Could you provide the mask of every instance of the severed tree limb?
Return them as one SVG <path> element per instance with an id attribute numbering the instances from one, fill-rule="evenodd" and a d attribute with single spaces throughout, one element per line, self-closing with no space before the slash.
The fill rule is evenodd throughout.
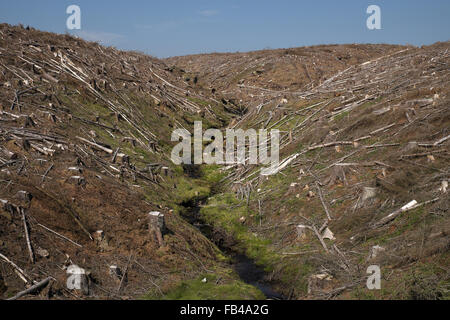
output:
<path id="1" fill-rule="evenodd" d="M 377 133 L 388 129 L 396 125 L 396 123 L 393 123 L 389 125 L 378 129 L 371 132 L 370 131 L 370 135 L 373 135 Z"/>
<path id="2" fill-rule="evenodd" d="M 332 220 L 331 217 L 330 213 L 327 207 L 323 198 L 322 192 L 320 188 L 319 184 L 316 180 L 316 187 L 318 191 L 319 197 L 326 214 L 328 220 Z"/>
<path id="3" fill-rule="evenodd" d="M 390 222 L 399 216 L 401 213 L 409 211 L 428 204 L 435 202 L 439 200 L 439 198 L 437 198 L 417 204 L 417 202 L 413 201 L 407 204 L 401 208 L 393 212 L 387 216 L 383 218 L 374 224 L 373 224 L 372 228 L 376 228 L 384 225 Z"/>
<path id="4" fill-rule="evenodd" d="M 23 207 L 19 207 L 19 210 L 22 215 L 22 218 L 24 227 L 24 231 L 27 244 L 27 246 L 29 253 L 30 259 L 32 263 L 35 263 L 35 258 L 33 250 L 30 239 L 29 231 L 26 217 L 25 213 L 25 209 Z"/>
<path id="5" fill-rule="evenodd" d="M 328 147 L 340 145 L 353 145 L 354 142 L 352 141 L 335 141 L 337 142 L 332 142 L 309 147 L 308 150 L 309 151 L 315 150 L 315 149 Z"/>
<path id="6" fill-rule="evenodd" d="M 46 230 L 52 233 L 69 242 L 81 248 L 83 246 L 79 244 L 66 237 L 47 227 L 39 223 L 37 223 L 37 225 Z"/>
<path id="7" fill-rule="evenodd" d="M 28 283 L 31 278 L 19 267 L 13 262 L 7 258 L 7 257 L 0 253 L 0 258 L 1 258 L 8 263 L 14 268 L 16 272 L 22 280 L 26 283 Z"/>
<path id="8" fill-rule="evenodd" d="M 321 244 L 327 253 L 329 252 L 329 251 L 322 237 L 315 226 L 311 226 L 313 227 L 309 227 L 315 234 L 319 240 Z"/>
<path id="9" fill-rule="evenodd" d="M 450 139 L 450 135 L 447 136 L 433 143 L 434 146 L 436 146 L 444 142 L 449 139 Z"/>
<path id="10" fill-rule="evenodd" d="M 360 149 L 358 149 L 339 159 L 335 162 L 324 168 L 319 170 L 319 172 L 321 172 L 330 168 L 340 163 L 360 151 Z"/>
<path id="11" fill-rule="evenodd" d="M 34 292 L 39 289 L 46 286 L 53 278 L 51 277 L 47 277 L 47 278 L 39 282 L 27 289 L 18 293 L 14 296 L 6 300 L 15 300 L 20 298 L 21 297 Z"/>
<path id="12" fill-rule="evenodd" d="M 46 171 L 42 177 L 41 183 L 42 181 L 42 183 L 44 182 L 46 177 L 52 168 L 53 168 L 54 164 L 51 164 L 51 165 Z"/>
<path id="13" fill-rule="evenodd" d="M 81 137 L 76 136 L 78 137 L 76 138 L 84 142 L 89 144 L 94 147 L 103 151 L 109 154 L 113 154 L 113 150 L 110 149 L 102 146 L 96 143 L 90 141 Z"/>
<path id="14" fill-rule="evenodd" d="M 115 163 L 116 159 L 118 153 L 120 148 L 118 147 L 114 153 L 111 161 L 113 163 Z"/>
<path id="15" fill-rule="evenodd" d="M 404 159 L 405 158 L 411 158 L 422 157 L 434 154 L 443 153 L 447 152 L 447 150 L 445 149 L 440 149 L 442 150 L 437 150 L 423 153 L 419 153 L 413 154 L 404 155 L 400 156 L 400 160 Z"/>
<path id="16" fill-rule="evenodd" d="M 127 275 L 128 271 L 131 261 L 133 254 L 132 252 L 129 257 L 128 262 L 125 269 L 120 281 L 119 286 L 117 290 L 117 293 L 119 293 L 121 289 L 123 282 Z"/>
<path id="17" fill-rule="evenodd" d="M 401 144 L 397 143 L 393 143 L 389 144 L 375 144 L 367 146 L 363 146 L 365 147 L 363 148 L 370 149 L 381 147 L 389 147 L 398 146 Z"/>

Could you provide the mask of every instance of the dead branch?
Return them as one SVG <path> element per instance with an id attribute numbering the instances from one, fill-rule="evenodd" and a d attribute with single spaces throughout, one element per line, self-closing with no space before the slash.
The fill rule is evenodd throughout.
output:
<path id="1" fill-rule="evenodd" d="M 372 228 L 376 228 L 384 225 L 390 222 L 399 216 L 401 213 L 409 211 L 428 204 L 435 202 L 439 200 L 439 198 L 435 198 L 435 199 L 430 200 L 419 204 L 414 200 L 397 210 L 393 212 L 387 216 L 383 218 L 373 225 Z"/>
<path id="2" fill-rule="evenodd" d="M 449 139 L 450 139 L 450 135 L 447 136 L 443 138 L 438 140 L 439 141 L 434 142 L 434 144 L 432 145 L 436 146 L 444 142 Z"/>
<path id="3" fill-rule="evenodd" d="M 83 246 L 66 237 L 47 227 L 39 223 L 37 223 L 37 225 L 46 230 L 50 232 L 67 241 L 81 248 Z"/>
<path id="4" fill-rule="evenodd" d="M 28 283 L 31 278 L 19 267 L 13 262 L 7 258 L 7 257 L 0 253 L 0 258 L 1 258 L 8 263 L 14 268 L 16 272 L 22 280 L 26 283 Z"/>
<path id="5" fill-rule="evenodd" d="M 53 168 L 54 164 L 51 164 L 49 168 L 47 169 L 42 177 L 41 183 L 42 183 L 44 182 L 46 177 L 52 168 Z"/>
<path id="6" fill-rule="evenodd" d="M 24 296 L 34 292 L 47 285 L 53 278 L 51 277 L 47 277 L 47 278 L 39 282 L 27 289 L 18 293 L 14 296 L 6 300 L 15 300 L 20 298 Z"/>
<path id="7" fill-rule="evenodd" d="M 318 182 L 316 180 L 316 187 L 318 191 L 319 197 L 326 214 L 328 220 L 331 220 L 331 216 L 329 211 L 324 201 L 321 189 Z"/>
<path id="8" fill-rule="evenodd" d="M 105 152 L 109 154 L 113 154 L 113 150 L 110 149 L 102 146 L 96 143 L 90 141 L 81 137 L 79 137 L 77 136 L 76 138 L 84 142 L 89 144 L 94 147 Z"/>
<path id="9" fill-rule="evenodd" d="M 30 258 L 31 262 L 33 263 L 35 262 L 35 258 L 32 246 L 30 239 L 29 231 L 26 217 L 24 208 L 20 207 L 19 210 L 22 215 L 22 218 L 24 227 L 24 231 Z"/>
<path id="10" fill-rule="evenodd" d="M 354 142 L 352 141 L 335 141 L 337 142 L 332 142 L 309 147 L 308 150 L 309 151 L 311 151 L 320 148 L 330 147 L 340 145 L 353 145 Z"/>

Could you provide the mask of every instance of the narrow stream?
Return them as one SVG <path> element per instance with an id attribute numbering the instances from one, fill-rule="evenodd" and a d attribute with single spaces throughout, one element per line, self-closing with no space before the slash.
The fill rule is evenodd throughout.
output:
<path id="1" fill-rule="evenodd" d="M 254 286 L 261 290 L 267 299 L 283 300 L 286 298 L 275 291 L 271 284 L 267 279 L 267 273 L 251 259 L 244 254 L 237 252 L 231 247 L 227 247 L 222 243 L 217 243 L 213 237 L 213 227 L 203 222 L 199 214 L 200 208 L 199 203 L 190 202 L 183 204 L 187 211 L 181 216 L 195 227 L 210 240 L 216 244 L 225 255 L 231 258 L 231 266 L 236 272 L 242 281 L 246 283 Z"/>

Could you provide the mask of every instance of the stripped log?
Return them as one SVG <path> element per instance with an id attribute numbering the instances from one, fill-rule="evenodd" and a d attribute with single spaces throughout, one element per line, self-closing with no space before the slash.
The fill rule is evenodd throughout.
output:
<path id="1" fill-rule="evenodd" d="M 450 139 L 450 135 L 449 135 L 445 137 L 441 139 L 440 139 L 433 144 L 435 146 L 437 146 L 442 143 L 449 139 Z"/>
<path id="2" fill-rule="evenodd" d="M 76 138 L 84 142 L 89 144 L 94 147 L 109 154 L 113 154 L 114 151 L 108 148 L 102 146 L 96 143 L 90 141 L 81 137 L 76 136 L 78 137 Z"/>
<path id="3" fill-rule="evenodd" d="M 305 229 L 308 229 L 314 232 L 320 243 L 324 249 L 328 254 L 329 250 L 320 233 L 316 226 L 312 226 L 300 224 L 296 226 L 297 232 L 297 236 L 299 237 L 303 237 L 304 235 Z"/>
<path id="4" fill-rule="evenodd" d="M 20 207 L 19 210 L 21 212 L 22 216 L 23 223 L 24 227 L 24 231 L 26 240 L 27 246 L 29 253 L 30 259 L 32 263 L 35 263 L 35 257 L 32 246 L 30 238 L 29 230 L 26 217 L 25 210 L 24 208 Z"/>
<path id="5" fill-rule="evenodd" d="M 45 279 L 27 289 L 18 293 L 14 296 L 6 300 L 15 300 L 20 298 L 23 296 L 27 295 L 36 291 L 44 287 L 54 278 L 51 277 L 49 277 Z"/>
<path id="6" fill-rule="evenodd" d="M 81 248 L 83 246 L 66 237 L 47 227 L 39 223 L 37 223 L 37 225 L 46 230 L 50 232 L 67 241 Z"/>
<path id="7" fill-rule="evenodd" d="M 324 200 L 322 192 L 318 182 L 316 182 L 316 187 L 318 191 L 319 197 L 325 212 L 328 220 L 331 220 L 331 216 L 327 206 Z"/>
<path id="8" fill-rule="evenodd" d="M 399 216 L 401 213 L 409 211 L 425 205 L 431 203 L 435 202 L 439 200 L 439 198 L 437 198 L 424 202 L 418 204 L 416 200 L 413 200 L 399 209 L 395 211 L 378 221 L 377 223 L 373 224 L 372 228 L 376 228 L 384 225 L 390 222 Z"/>
<path id="9" fill-rule="evenodd" d="M 19 267 L 12 261 L 9 259 L 4 255 L 0 253 L 0 258 L 1 258 L 13 267 L 20 278 L 26 283 L 28 283 L 31 278 Z"/>
<path id="10" fill-rule="evenodd" d="M 341 145 L 352 145 L 355 143 L 352 141 L 335 141 L 337 142 L 333 142 L 322 144 L 317 145 L 309 147 L 308 150 L 309 151 L 310 151 L 321 148 L 336 146 Z"/>
<path id="11" fill-rule="evenodd" d="M 51 164 L 49 168 L 47 169 L 42 177 L 41 183 L 42 183 L 44 182 L 46 177 L 50 171 L 54 166 L 54 164 Z"/>

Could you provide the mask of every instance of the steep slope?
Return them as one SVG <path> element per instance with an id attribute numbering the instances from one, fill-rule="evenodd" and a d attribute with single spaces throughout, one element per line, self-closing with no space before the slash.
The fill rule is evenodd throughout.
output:
<path id="1" fill-rule="evenodd" d="M 426 47 L 375 47 L 381 50 L 365 62 L 333 68 L 337 54 L 319 61 L 327 73 L 325 80 L 323 71 L 299 81 L 301 85 L 291 89 L 288 83 L 295 78 L 288 75 L 279 82 L 270 81 L 277 70 L 263 71 L 266 55 L 250 54 L 193 56 L 169 59 L 209 82 L 214 73 L 232 100 L 251 101 L 246 114 L 232 123 L 234 128 L 277 129 L 281 131 L 281 165 L 268 176 L 261 175 L 261 166 L 240 165 L 224 171 L 225 183 L 221 193 L 215 195 L 201 211 L 204 220 L 214 225 L 218 234 L 232 235 L 236 246 L 266 268 L 282 293 L 291 298 L 409 298 L 432 299 L 448 297 L 449 233 L 450 223 L 448 214 L 449 144 L 449 42 Z M 381 268 L 382 290 L 369 291 L 366 286 L 367 267 L 374 264 Z M 262 71 L 245 75 L 244 66 L 250 65 Z M 249 82 L 259 94 L 244 89 Z M 327 46 L 311 49 L 315 56 Z M 334 47 L 337 53 L 349 48 L 344 47 Z M 241 79 L 233 78 L 235 74 L 244 74 Z"/>
<path id="2" fill-rule="evenodd" d="M 244 253 L 267 270 L 266 281 L 287 298 L 448 298 L 448 217 L 449 71 L 449 42 L 421 48 L 381 45 L 323 46 L 232 54 L 214 54 L 171 58 L 163 61 L 135 52 L 124 52 L 67 36 L 41 32 L 33 29 L 0 25 L 0 255 L 0 296 L 7 298 L 47 277 L 52 277 L 51 286 L 23 298 L 153 298 L 251 299 L 264 298 L 259 290 L 240 281 L 224 251 Z M 261 175 L 261 165 L 177 167 L 170 160 L 172 130 L 182 127 L 192 131 L 194 120 L 201 120 L 204 128 L 275 128 L 281 131 L 281 165 L 269 175 Z M 68 267 L 75 264 L 87 271 L 90 293 L 67 289 Z M 382 291 L 369 291 L 365 286 L 367 266 L 380 265 L 382 274 Z M 148 215 L 149 211 L 164 213 L 167 230 L 161 239 L 154 233 Z M 418 203 L 399 211 L 413 199 Z"/>
<path id="3" fill-rule="evenodd" d="M 169 58 L 164 61 L 170 65 L 175 65 L 186 71 L 185 80 L 197 79 L 196 87 L 225 98 L 244 108 L 250 108 L 266 102 L 269 97 L 283 95 L 288 95 L 292 92 L 305 91 L 316 86 L 338 72 L 352 65 L 358 64 L 389 53 L 400 50 L 402 46 L 386 45 L 322 45 L 320 46 L 258 51 L 243 53 L 219 53 L 195 55 Z"/>
<path id="4" fill-rule="evenodd" d="M 181 167 L 175 167 L 170 160 L 171 133 L 174 128 L 189 127 L 195 119 L 203 119 L 205 125 L 222 126 L 227 122 L 227 114 L 220 104 L 189 89 L 185 83 L 177 81 L 176 70 L 170 70 L 159 60 L 135 52 L 123 52 L 64 35 L 58 35 L 2 24 L 0 28 L 0 245 L 1 260 L 0 295 L 8 298 L 50 275 L 55 281 L 39 296 L 57 298 L 116 298 L 149 296 L 159 297 L 182 281 L 195 279 L 206 274 L 217 278 L 219 291 L 214 294 L 224 298 L 257 298 L 260 292 L 239 282 L 218 249 L 198 231 L 180 217 L 178 204 L 196 195 L 201 196 L 209 191 L 208 185 L 186 177 Z M 89 274 L 89 295 L 67 289 L 67 267 L 76 264 Z M 161 245 L 149 229 L 148 214 L 151 210 L 164 213 L 167 230 Z M 230 288 L 241 288 L 228 294 Z"/>

